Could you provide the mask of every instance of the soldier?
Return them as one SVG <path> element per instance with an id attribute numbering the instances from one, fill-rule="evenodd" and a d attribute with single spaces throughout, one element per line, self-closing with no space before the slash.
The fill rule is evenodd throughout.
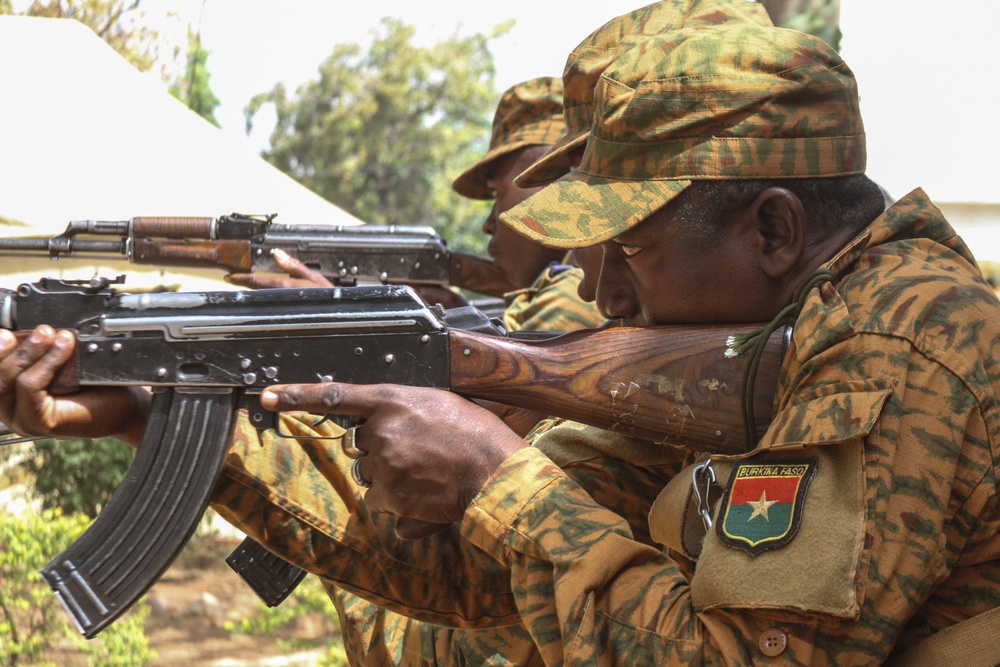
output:
<path id="1" fill-rule="evenodd" d="M 331 525 L 328 487 L 345 485 L 340 451 L 309 440 L 301 445 L 315 466 L 276 484 L 275 476 L 289 448 L 265 437 L 264 446 L 236 441 L 215 498 L 217 509 L 240 526 L 265 509 L 259 533 L 286 557 L 388 608 L 443 625 L 482 627 L 524 623 L 546 664 L 755 664 L 770 658 L 805 664 L 876 664 L 1000 603 L 997 492 L 1000 307 L 964 244 L 922 192 L 916 189 L 886 211 L 879 187 L 864 176 L 865 144 L 853 74 L 821 40 L 782 29 L 743 25 L 683 30 L 641 44 L 605 69 L 595 92 L 595 120 L 579 167 L 507 213 L 506 222 L 553 247 L 602 246 L 596 300 L 604 315 L 638 326 L 675 322 L 789 321 L 794 325 L 769 430 L 750 440 L 748 454 L 697 462 L 716 473 L 718 488 L 704 508 L 715 519 L 709 531 L 686 539 L 674 530 L 688 510 L 667 502 L 687 475 L 674 475 L 659 499 L 648 484 L 617 483 L 624 502 L 607 504 L 556 466 L 558 447 L 540 444 L 558 432 L 564 442 L 583 431 L 550 429 L 528 446 L 492 414 L 452 394 L 423 388 L 334 384 L 278 388 L 262 397 L 274 409 L 333 411 L 366 419 L 355 435 L 363 497 L 342 494 L 354 526 Z M 72 349 L 72 336 L 41 329 L 19 347 L 5 334 L 0 370 L 0 417 L 22 432 L 108 430 L 134 440 L 142 396 L 94 416 L 97 391 L 57 400 L 43 389 Z M 373 522 L 392 516 L 461 523 L 421 540 L 398 544 Z M 655 548 L 639 537 L 624 512 L 653 505 L 648 531 L 666 548 Z"/>

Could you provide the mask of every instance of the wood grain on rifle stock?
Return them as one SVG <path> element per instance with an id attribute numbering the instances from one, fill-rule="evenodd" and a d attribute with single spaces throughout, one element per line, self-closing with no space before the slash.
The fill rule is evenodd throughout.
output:
<path id="1" fill-rule="evenodd" d="M 133 241 L 132 261 L 138 264 L 146 264 L 200 268 L 220 268 L 233 272 L 250 272 L 253 267 L 252 247 L 248 240 L 183 240 L 167 241 L 160 239 L 138 238 Z"/>
<path id="2" fill-rule="evenodd" d="M 759 327 L 730 325 L 690 326 L 673 325 L 661 327 L 613 327 L 595 331 L 575 332 L 544 341 L 522 341 L 473 335 L 457 330 L 450 331 L 451 389 L 468 397 L 485 399 L 543 412 L 644 439 L 682 448 L 730 454 L 746 451 L 741 409 L 742 378 L 750 353 L 734 359 L 725 357 L 726 339 L 734 333 L 750 331 Z M 781 329 L 770 338 L 759 368 L 753 397 L 758 431 L 763 433 L 771 419 L 773 399 L 784 349 Z"/>

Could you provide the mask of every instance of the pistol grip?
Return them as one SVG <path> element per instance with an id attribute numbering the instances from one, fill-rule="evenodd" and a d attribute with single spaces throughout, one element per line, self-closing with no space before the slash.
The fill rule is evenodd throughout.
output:
<path id="1" fill-rule="evenodd" d="M 90 639 L 128 610 L 163 574 L 194 532 L 206 507 L 227 450 L 238 396 L 231 388 L 214 392 L 184 393 L 175 389 L 160 389 L 155 392 L 151 416 L 143 441 L 129 470 L 104 509 L 79 539 L 40 570 L 75 622 L 81 634 Z"/>

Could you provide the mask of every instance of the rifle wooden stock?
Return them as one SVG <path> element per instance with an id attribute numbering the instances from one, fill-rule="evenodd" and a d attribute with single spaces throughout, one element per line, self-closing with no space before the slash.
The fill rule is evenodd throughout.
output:
<path id="1" fill-rule="evenodd" d="M 179 266 L 199 268 L 221 268 L 231 272 L 250 272 L 253 268 L 253 258 L 250 242 L 241 240 L 212 240 L 190 241 L 180 240 L 172 241 L 144 238 L 138 238 L 133 241 L 132 261 L 138 264 L 149 264 L 165 266 Z"/>
<path id="2" fill-rule="evenodd" d="M 581 422 L 623 434 L 681 448 L 728 454 L 748 451 L 755 443 L 745 443 L 741 411 L 742 380 L 747 359 L 725 357 L 726 339 L 734 333 L 751 331 L 757 327 L 727 325 L 697 326 L 675 325 L 643 328 L 616 327 L 571 333 L 544 341 L 525 341 L 480 335 L 458 330 L 450 330 L 451 389 L 465 396 L 495 401 Z M 763 433 L 770 421 L 773 400 L 784 349 L 783 328 L 768 340 L 753 392 L 758 431 Z"/>

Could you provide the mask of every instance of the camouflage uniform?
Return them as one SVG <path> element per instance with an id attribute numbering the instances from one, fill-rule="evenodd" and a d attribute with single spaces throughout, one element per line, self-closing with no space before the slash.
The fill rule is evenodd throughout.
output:
<path id="1" fill-rule="evenodd" d="M 746 463 L 814 464 L 814 480 L 791 504 L 801 515 L 787 542 L 752 556 L 742 541 L 734 502 L 719 502 L 693 577 L 685 573 L 688 563 L 635 541 L 619 516 L 597 506 L 538 451 L 528 449 L 510 458 L 474 502 L 461 529 L 467 538 L 511 567 L 525 624 L 532 629 L 547 663 L 751 665 L 765 660 L 760 646 L 772 641 L 788 644 L 779 657 L 783 663 L 825 665 L 877 665 L 894 649 L 1000 604 L 1000 548 L 996 461 L 1000 450 L 1000 308 L 960 239 L 920 190 L 901 200 L 830 262 L 835 284 L 812 290 L 798 319 L 779 390 L 775 421 Z M 766 547 L 767 534 L 749 540 Z M 730 491 L 736 480 L 720 480 Z"/>
<path id="2" fill-rule="evenodd" d="M 753 664 L 872 665 L 955 623 L 1000 605 L 1000 552 L 997 462 L 1000 458 L 1000 306 L 964 243 L 919 189 L 889 208 L 825 264 L 829 279 L 805 290 L 781 374 L 771 426 L 748 455 L 712 458 L 720 493 L 712 499 L 713 526 L 697 540 L 672 539 L 691 511 L 690 502 L 672 506 L 670 492 L 687 474 L 672 479 L 650 513 L 651 535 L 671 547 L 661 551 L 636 542 L 620 517 L 595 504 L 537 450 L 524 449 L 507 460 L 474 500 L 461 527 L 464 536 L 510 567 L 522 617 L 548 664 Z M 848 67 L 820 40 L 786 30 L 735 27 L 681 32 L 642 44 L 607 69 L 594 96 L 599 105 L 581 165 L 502 218 L 549 246 L 571 248 L 611 238 L 640 223 L 697 179 L 824 177 L 864 173 L 865 149 L 855 83 Z"/>
<path id="3" fill-rule="evenodd" d="M 561 265 L 549 265 L 530 287 L 505 294 L 506 307 L 501 321 L 508 331 L 545 331 L 560 332 L 597 327 L 605 321 L 592 303 L 581 301 L 576 293 L 583 276 L 582 269 Z"/>
<path id="4" fill-rule="evenodd" d="M 346 471 L 350 464 L 337 448 L 309 441 L 300 456 L 298 448 L 265 436 L 264 447 L 255 446 L 256 434 L 243 422 L 218 490 L 216 509 L 274 551 L 322 576 L 340 612 L 349 655 L 356 664 L 538 664 L 541 659 L 531 634 L 522 626 L 510 588 L 509 572 L 460 540 L 457 530 L 414 543 L 396 540 L 391 518 L 370 516 Z M 652 544 L 645 518 L 657 493 L 678 470 L 687 455 L 580 425 L 552 420 L 534 432 L 533 443 L 587 491 L 593 499 L 625 519 L 637 542 Z M 677 1 L 655 3 L 610 22 L 590 36 L 569 58 L 566 75 L 581 102 L 573 112 L 578 126 L 588 122 L 594 106 L 585 100 L 601 70 L 625 49 L 654 34 L 682 25 L 691 11 L 708 23 L 748 20 L 768 25 L 767 15 L 761 7 L 727 0 Z M 580 311 L 574 293 L 581 276 L 579 271 L 544 273 L 532 287 L 511 295 L 504 322 L 510 329 L 565 330 L 598 324 L 596 310 Z M 498 145 L 524 146 L 541 141 L 497 128 L 504 118 L 516 118 L 523 110 L 498 108 L 490 153 L 455 181 L 455 189 L 469 197 L 488 197 L 483 163 L 501 156 Z M 567 145 L 586 135 L 577 128 L 568 136 Z M 288 424 L 293 431 L 310 432 L 305 423 Z M 393 612 L 398 612 L 427 623 L 413 622 Z"/>
<path id="5" fill-rule="evenodd" d="M 1000 604 L 1000 512 L 997 505 L 1000 369 L 1000 307 L 962 242 L 920 190 L 899 201 L 828 263 L 835 280 L 810 292 L 799 317 L 778 394 L 774 424 L 746 462 L 815 463 L 817 472 L 800 501 L 801 521 L 788 543 L 757 555 L 726 545 L 718 530 L 707 533 L 695 572 L 684 556 L 651 546 L 643 521 L 672 467 L 650 474 L 659 453 L 635 441 L 626 461 L 600 454 L 601 432 L 571 424 L 552 425 L 499 469 L 470 507 L 460 532 L 478 551 L 451 533 L 415 542 L 395 541 L 386 518 L 367 515 L 340 448 L 309 439 L 302 446 L 266 436 L 261 448 L 251 430 L 235 440 L 214 505 L 223 515 L 309 569 L 391 609 L 446 626 L 506 626 L 500 631 L 456 633 L 444 627 L 425 626 L 429 643 L 397 643 L 393 662 L 432 665 L 434 647 L 478 664 L 534 664 L 502 644 L 520 636 L 522 618 L 546 663 L 751 665 L 766 662 L 760 646 L 775 641 L 787 644 L 779 659 L 784 664 L 871 665 L 922 637 Z M 562 451 L 577 457 L 593 446 L 593 458 L 568 477 Z M 725 527 L 723 500 L 715 507 L 715 526 Z M 306 433 L 305 425 L 286 417 L 285 427 Z"/>

